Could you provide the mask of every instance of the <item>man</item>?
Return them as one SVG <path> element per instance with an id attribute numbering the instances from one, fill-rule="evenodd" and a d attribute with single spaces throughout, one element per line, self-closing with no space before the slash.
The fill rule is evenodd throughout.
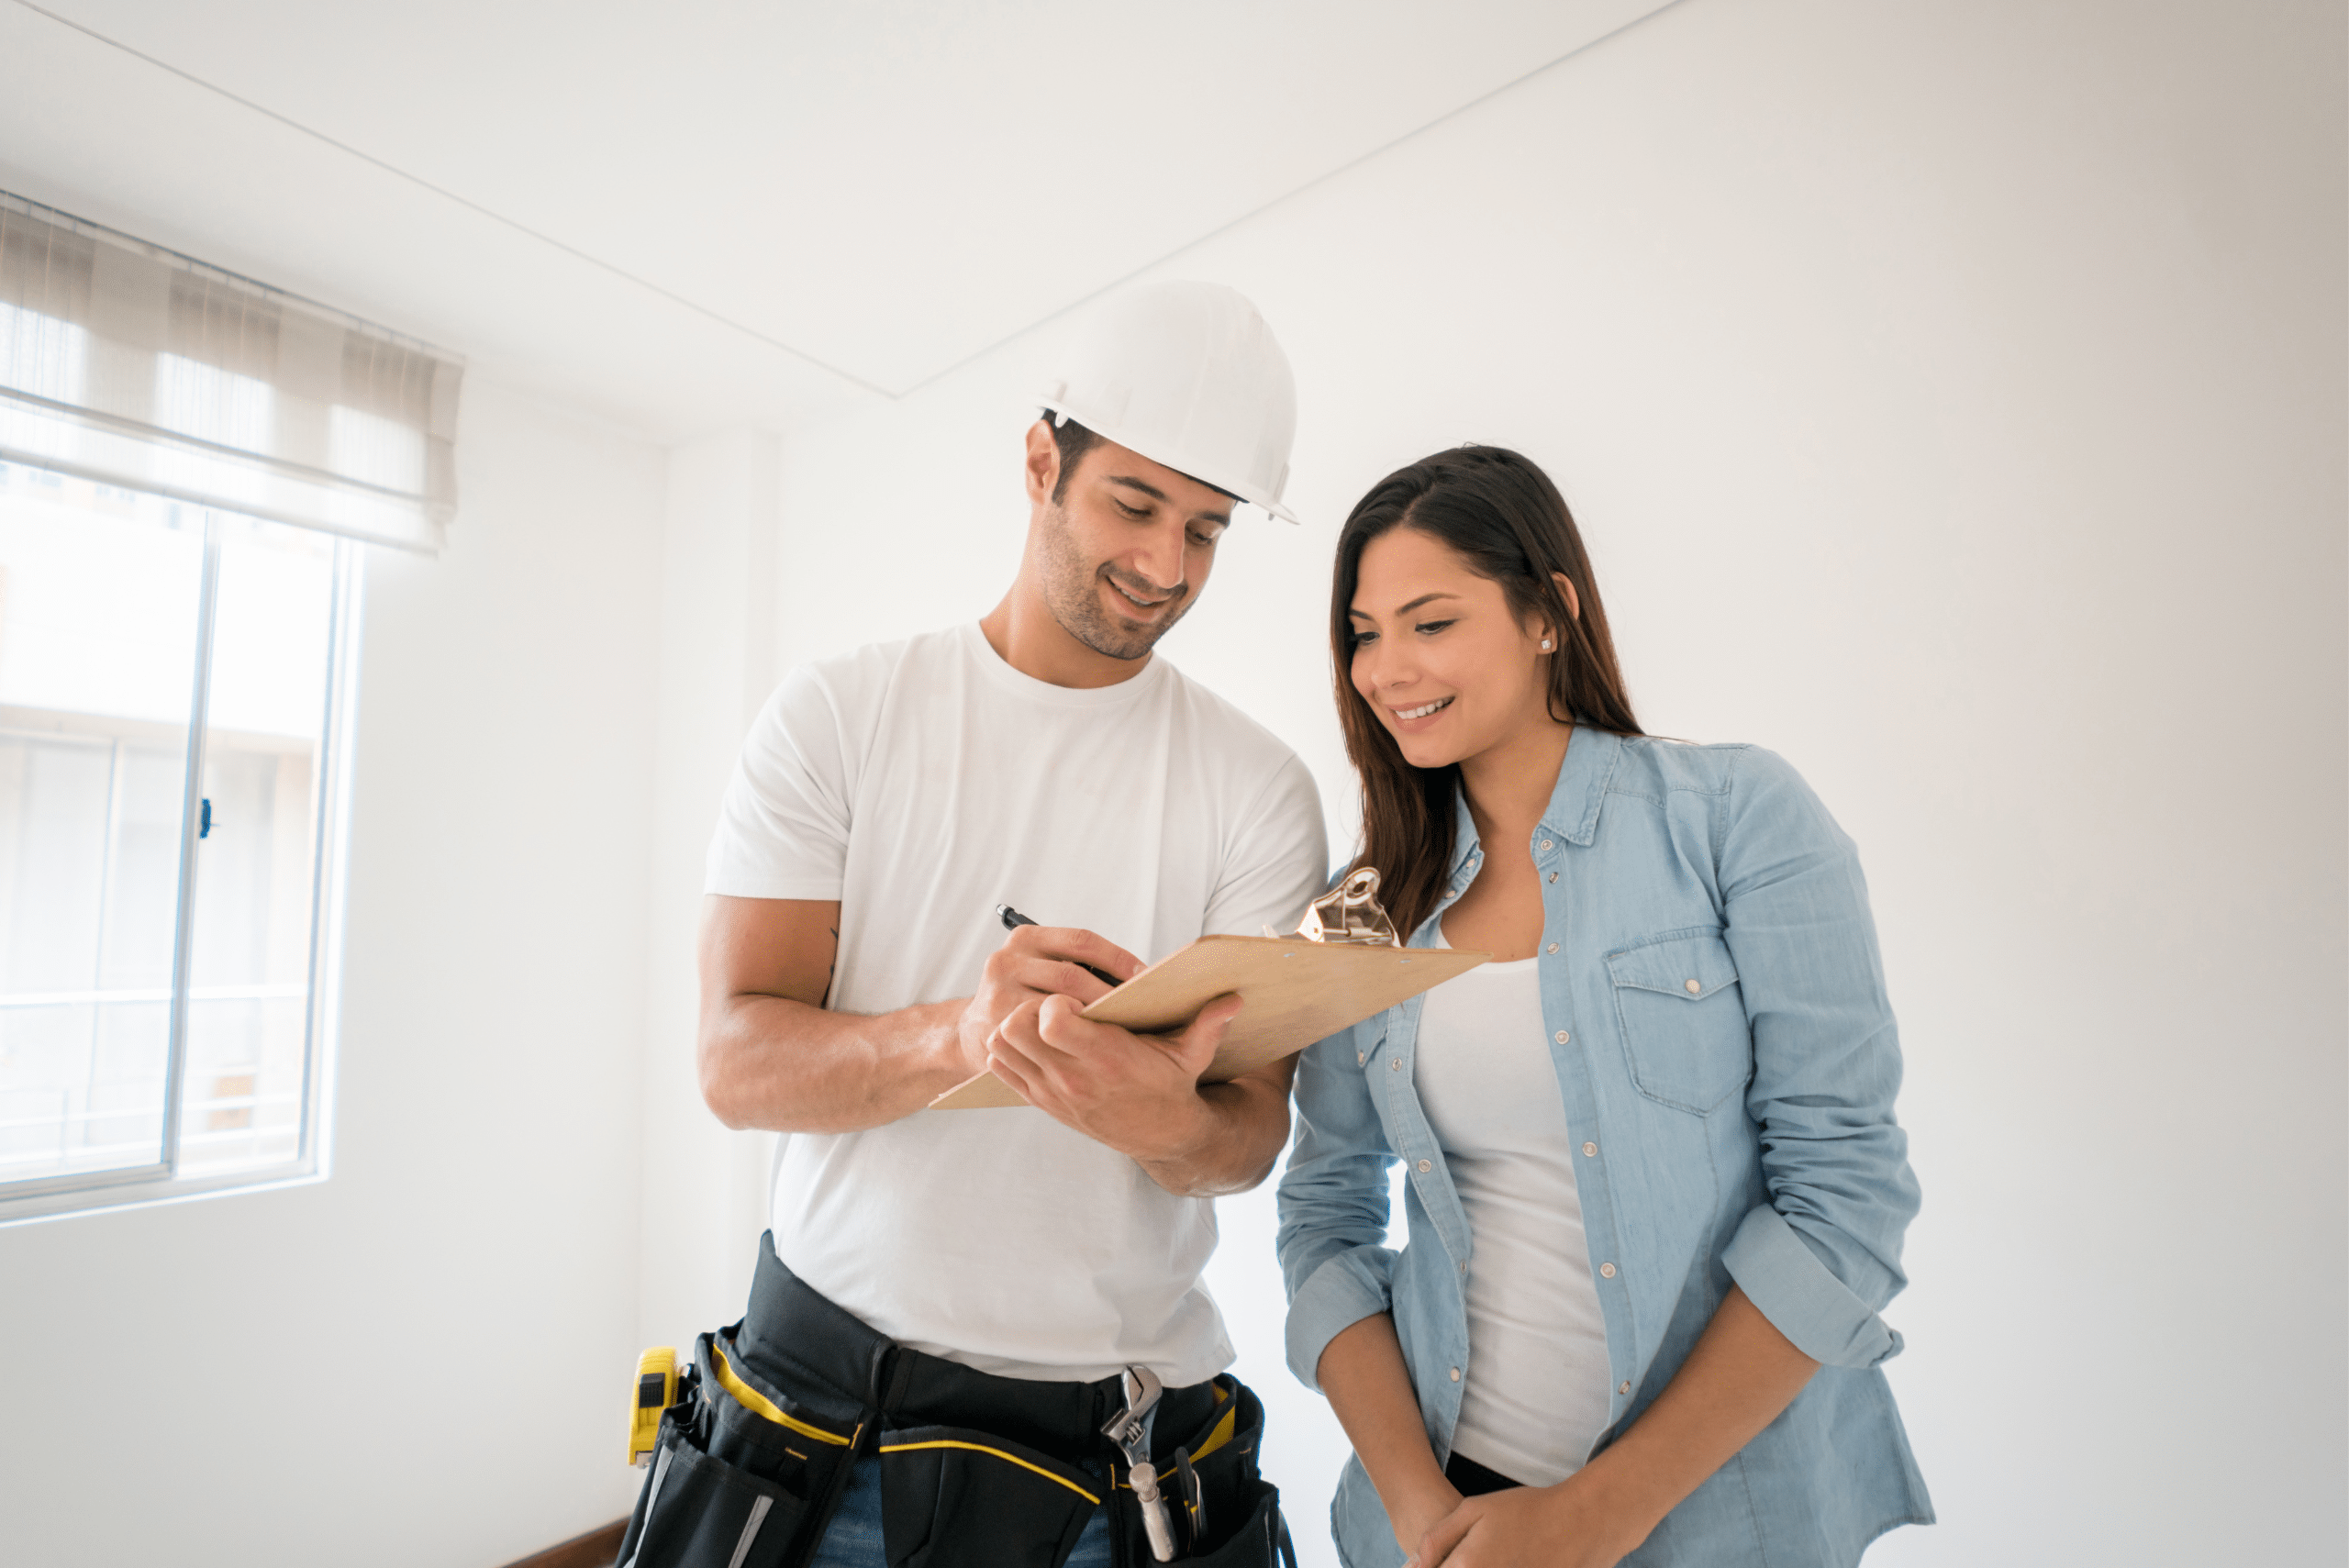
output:
<path id="1" fill-rule="evenodd" d="M 729 1126 L 781 1130 L 771 1231 L 742 1324 L 700 1341 L 701 1394 L 672 1414 L 622 1558 L 697 1564 L 1108 1564 L 1261 1539 L 1268 1562 L 1279 1516 L 1253 1469 L 1262 1407 L 1224 1372 L 1233 1353 L 1199 1273 L 1216 1241 L 1211 1197 L 1260 1183 L 1287 1140 L 1290 1063 L 1199 1084 L 1239 1001 L 1215 1003 L 1176 1037 L 1143 1039 L 1078 1015 L 1119 981 L 1202 935 L 1292 923 L 1326 880 L 1327 849 L 1313 781 L 1286 746 L 1152 652 L 1204 590 L 1236 500 L 1278 513 L 1295 416 L 1288 364 L 1252 305 L 1225 287 L 1168 283 L 1134 290 L 1101 309 L 1026 439 L 1027 545 L 1010 592 L 980 621 L 802 666 L 783 684 L 749 735 L 709 854 L 699 1059 L 705 1099 Z M 926 1110 L 942 1094 L 990 1070 L 1029 1102 L 1019 1109 Z M 1164 1494 L 1101 1430 L 1146 1402 L 1152 1377 L 1166 1391 L 1132 1426 Z M 995 911 L 1006 903 L 1043 921 L 1005 934 Z"/>

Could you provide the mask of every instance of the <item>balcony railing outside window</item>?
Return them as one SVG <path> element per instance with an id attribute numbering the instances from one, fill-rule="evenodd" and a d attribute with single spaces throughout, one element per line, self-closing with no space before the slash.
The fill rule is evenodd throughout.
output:
<path id="1" fill-rule="evenodd" d="M 462 363 L 429 345 L 111 229 L 0 191 L 0 1223 L 305 1176 L 324 1171 L 340 929 L 339 868 L 360 569 L 370 547 L 437 551 L 455 512 L 454 437 Z"/>
<path id="2" fill-rule="evenodd" d="M 305 1174 L 318 1168 L 321 1041 L 329 989 L 330 858 L 360 546 L 325 535 L 14 465 L 0 465 L 0 1219 L 130 1199 Z"/>

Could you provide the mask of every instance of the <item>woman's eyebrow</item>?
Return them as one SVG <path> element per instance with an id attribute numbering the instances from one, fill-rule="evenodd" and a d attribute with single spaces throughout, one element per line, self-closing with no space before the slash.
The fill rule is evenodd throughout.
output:
<path id="1" fill-rule="evenodd" d="M 1424 595 L 1400 606 L 1393 613 L 1397 615 L 1405 615 L 1437 599 L 1457 599 L 1459 595 L 1439 591 Z M 1350 607 L 1348 612 L 1349 617 L 1369 619 L 1375 618 L 1366 612 Z"/>

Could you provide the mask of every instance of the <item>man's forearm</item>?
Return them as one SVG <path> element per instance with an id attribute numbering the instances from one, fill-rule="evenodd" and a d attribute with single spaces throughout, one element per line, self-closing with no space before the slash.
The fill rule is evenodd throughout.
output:
<path id="1" fill-rule="evenodd" d="M 1197 1086 L 1198 1113 L 1181 1146 L 1163 1155 L 1136 1155 L 1137 1162 L 1162 1188 L 1177 1196 L 1215 1196 L 1252 1190 L 1267 1177 L 1287 1140 L 1289 1123 L 1286 1081 L 1276 1087 L 1252 1075 L 1226 1083 Z"/>
<path id="2" fill-rule="evenodd" d="M 876 1016 L 840 1013 L 784 997 L 752 995 L 733 996 L 717 1019 L 706 1021 L 699 1049 L 701 1087 L 710 1107 L 728 1127 L 797 1132 L 846 1132 L 880 1126 L 916 1112 L 971 1075 L 958 1040 L 965 1003 L 959 1000 L 919 1006 Z"/>

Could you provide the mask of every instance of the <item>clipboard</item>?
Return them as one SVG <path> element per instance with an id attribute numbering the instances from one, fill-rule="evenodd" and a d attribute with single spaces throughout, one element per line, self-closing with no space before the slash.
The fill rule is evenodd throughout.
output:
<path id="1" fill-rule="evenodd" d="M 1375 912 L 1374 928 L 1347 911 L 1346 929 L 1383 929 L 1380 940 L 1317 934 L 1330 928 L 1319 917 L 1340 897 L 1334 892 L 1308 913 L 1305 930 L 1287 937 L 1206 936 L 1144 971 L 1083 1010 L 1082 1017 L 1147 1035 L 1178 1031 L 1215 998 L 1236 992 L 1245 1004 L 1200 1082 L 1220 1083 L 1271 1063 L 1491 959 L 1488 952 L 1395 946 L 1393 929 L 1364 890 L 1358 897 Z M 1025 1107 L 1028 1103 L 993 1073 L 982 1073 L 931 1101 L 930 1109 Z"/>

